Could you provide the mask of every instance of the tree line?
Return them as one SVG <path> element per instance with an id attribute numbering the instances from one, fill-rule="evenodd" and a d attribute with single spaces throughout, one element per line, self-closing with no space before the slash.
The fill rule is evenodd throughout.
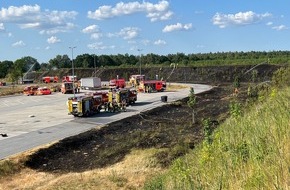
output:
<path id="1" fill-rule="evenodd" d="M 164 55 L 160 55 L 151 53 L 144 55 L 131 55 L 127 54 L 107 55 L 84 54 L 76 56 L 75 60 L 71 60 L 68 55 L 58 55 L 54 58 L 50 59 L 47 63 L 39 63 L 35 58 L 28 56 L 20 58 L 13 62 L 8 60 L 0 61 L 0 78 L 9 78 L 12 82 L 21 77 L 27 72 L 31 70 L 40 72 L 54 69 L 68 68 L 72 68 L 72 62 L 75 68 L 83 68 L 106 67 L 110 66 L 114 67 L 137 67 L 141 64 L 147 66 L 155 66 L 160 65 L 169 66 L 173 63 L 180 66 L 205 66 L 234 65 L 257 64 L 263 62 L 273 64 L 289 63 L 290 59 L 290 51 L 272 51 L 268 52 L 264 51 L 255 51 L 245 52 L 228 52 L 204 53 L 188 54 L 180 53 Z"/>

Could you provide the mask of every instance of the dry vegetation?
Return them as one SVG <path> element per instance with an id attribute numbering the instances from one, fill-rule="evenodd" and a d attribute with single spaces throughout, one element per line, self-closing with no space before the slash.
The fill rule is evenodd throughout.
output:
<path id="1" fill-rule="evenodd" d="M 24 86 L 20 85 L 22 86 L 17 85 L 19 86 L 0 86 L 0 96 L 10 95 L 20 93 L 24 92 L 23 91 Z"/>
<path id="2" fill-rule="evenodd" d="M 106 126 L 99 130 L 92 130 L 74 137 L 68 138 L 44 148 L 23 154 L 8 161 L 11 165 L 7 167 L 6 172 L 0 171 L 0 189 L 115 189 L 139 189 L 143 187 L 146 180 L 151 178 L 156 174 L 165 172 L 172 161 L 188 152 L 201 142 L 203 138 L 203 130 L 202 123 L 203 119 L 208 118 L 214 121 L 223 122 L 228 115 L 228 107 L 232 97 L 233 84 L 219 85 L 211 91 L 197 96 L 196 113 L 199 116 L 195 125 L 191 124 L 191 113 L 190 109 L 187 105 L 187 99 L 155 109 L 144 114 L 129 118 Z M 211 125 L 213 130 L 218 125 Z M 239 96 L 243 99 L 243 92 Z"/>
<path id="3" fill-rule="evenodd" d="M 143 185 L 146 179 L 153 176 L 156 173 L 162 172 L 162 168 L 156 166 L 157 161 L 152 157 L 157 150 L 151 149 L 145 150 L 132 150 L 122 161 L 108 167 L 96 169 L 78 173 L 79 172 L 71 172 L 64 174 L 45 172 L 41 172 L 27 168 L 24 168 L 12 175 L 0 178 L 0 189 L 43 189 L 50 190 L 59 189 L 96 189 L 94 188 L 103 189 L 140 189 Z M 17 160 L 11 160 L 14 162 Z"/>

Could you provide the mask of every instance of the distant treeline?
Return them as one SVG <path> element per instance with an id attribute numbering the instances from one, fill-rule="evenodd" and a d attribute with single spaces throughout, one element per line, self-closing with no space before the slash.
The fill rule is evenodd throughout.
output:
<path id="1" fill-rule="evenodd" d="M 263 63 L 276 64 L 280 64 L 289 63 L 290 59 L 290 51 L 272 51 L 268 52 L 264 51 L 252 51 L 248 52 L 227 52 L 205 53 L 188 54 L 180 53 L 164 55 L 159 55 L 151 53 L 144 55 L 131 55 L 127 54 L 107 55 L 84 54 L 76 56 L 73 60 L 67 55 L 58 55 L 54 58 L 50 59 L 47 63 L 40 63 L 34 58 L 29 56 L 18 59 L 15 62 L 6 60 L 0 62 L 0 78 L 8 78 L 12 81 L 24 76 L 24 73 L 31 71 L 43 71 L 62 68 L 72 68 L 72 62 L 75 68 L 113 67 L 115 66 L 122 67 L 137 67 L 141 65 L 153 66 L 157 65 L 169 66 L 173 64 L 183 66 L 198 66 L 231 65 L 243 65 Z"/>

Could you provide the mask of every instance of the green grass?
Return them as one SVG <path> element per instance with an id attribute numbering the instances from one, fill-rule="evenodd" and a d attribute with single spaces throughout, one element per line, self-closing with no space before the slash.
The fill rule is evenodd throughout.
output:
<path id="1" fill-rule="evenodd" d="M 279 91 L 273 89 L 269 96 L 263 97 L 263 101 L 259 101 L 252 107 L 238 115 L 234 115 L 230 118 L 211 135 L 212 141 L 205 141 L 192 152 L 181 159 L 175 161 L 166 175 L 158 176 L 151 181 L 146 183 L 145 189 L 288 189 L 290 185 L 290 88 L 288 87 Z"/>

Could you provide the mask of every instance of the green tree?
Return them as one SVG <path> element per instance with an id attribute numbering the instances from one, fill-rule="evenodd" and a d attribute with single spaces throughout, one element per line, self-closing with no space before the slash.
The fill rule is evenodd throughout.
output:
<path id="1" fill-rule="evenodd" d="M 54 58 L 49 60 L 49 61 L 50 68 L 69 68 L 73 67 L 71 65 L 71 61 L 69 57 L 67 56 L 69 55 L 58 55 Z"/>
<path id="2" fill-rule="evenodd" d="M 37 60 L 35 58 L 28 56 L 24 57 L 20 58 L 22 59 L 18 59 L 14 62 L 12 72 L 13 80 L 18 74 L 20 79 L 21 77 L 21 81 L 22 80 L 30 77 L 29 76 L 28 74 L 32 71 L 35 71 L 40 69 L 40 65 Z"/>
<path id="3" fill-rule="evenodd" d="M 24 72 L 26 72 L 30 70 L 30 69 L 36 71 L 40 69 L 40 65 L 38 61 L 36 61 L 38 60 L 30 56 L 27 56 L 20 59 L 21 60 L 24 62 Z"/>
<path id="4" fill-rule="evenodd" d="M 77 69 L 77 67 L 80 68 L 93 68 L 94 66 L 94 61 L 96 61 L 96 57 L 93 57 L 96 55 L 84 54 L 83 55 L 79 55 L 75 58 L 74 62 L 74 65 Z"/>
<path id="5" fill-rule="evenodd" d="M 14 62 L 10 61 L 4 60 L 6 61 L 0 62 L 0 78 L 5 78 L 7 74 L 8 74 L 10 69 L 12 68 L 13 64 L 13 63 Z"/>
<path id="6" fill-rule="evenodd" d="M 40 70 L 42 71 L 46 71 L 50 69 L 49 66 L 49 64 L 47 63 L 43 63 L 41 64 L 40 65 Z"/>
<path id="7" fill-rule="evenodd" d="M 23 79 L 23 74 L 25 71 L 25 63 L 23 59 L 20 59 L 16 60 L 13 64 L 12 68 L 10 70 L 8 75 L 8 79 L 12 81 L 11 82 L 15 83 L 19 83 L 18 82 L 20 78 Z"/>

